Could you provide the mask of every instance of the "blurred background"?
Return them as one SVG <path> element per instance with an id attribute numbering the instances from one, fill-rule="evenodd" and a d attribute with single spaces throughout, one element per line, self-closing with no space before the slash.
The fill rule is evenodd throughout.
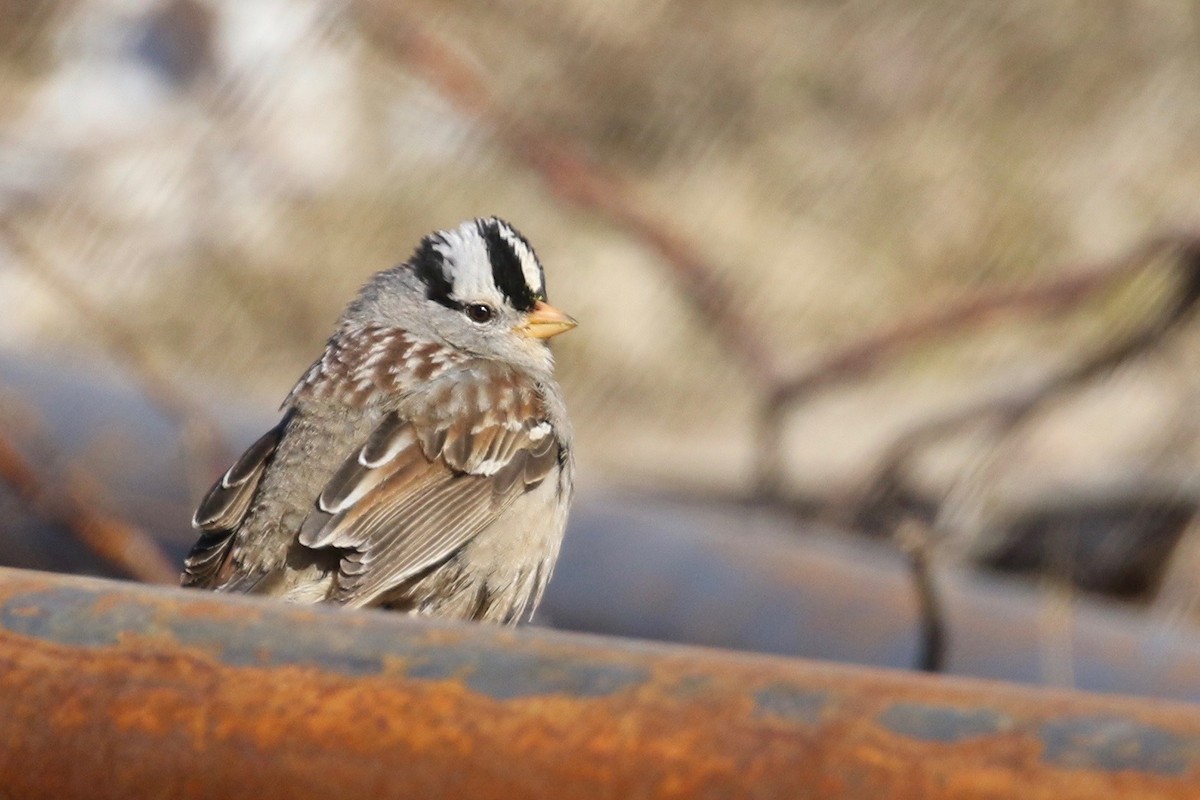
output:
<path id="1" fill-rule="evenodd" d="M 191 540 L 190 511 L 211 480 L 267 425 L 295 380 L 318 354 L 339 312 L 369 274 L 404 260 L 424 233 L 495 213 L 522 229 L 546 264 L 551 300 L 582 322 L 554 346 L 578 438 L 581 497 L 541 621 L 559 627 L 1200 700 L 1200 533 L 1200 327 L 1192 318 L 1200 282 L 1200 6 L 1183 0 L 957 2 L 456 2 L 452 0 L 0 0 L 0 563 L 169 582 Z"/>

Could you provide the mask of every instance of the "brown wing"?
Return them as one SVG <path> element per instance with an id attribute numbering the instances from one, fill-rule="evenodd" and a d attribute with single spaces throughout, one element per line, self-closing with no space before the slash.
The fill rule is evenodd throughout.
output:
<path id="1" fill-rule="evenodd" d="M 515 375 L 490 373 L 498 382 L 451 381 L 409 400 L 405 406 L 386 417 L 360 449 L 353 453 L 329 482 L 301 530 L 300 544 L 313 548 L 335 547 L 350 550 L 342 559 L 333 599 L 355 606 L 368 605 L 390 590 L 446 560 L 498 517 L 517 497 L 546 478 L 557 464 L 561 446 L 545 416 L 540 398 L 531 386 L 520 384 Z"/>
<path id="2" fill-rule="evenodd" d="M 214 585 L 228 554 L 236 532 L 245 517 L 262 476 L 275 452 L 283 433 L 287 420 L 286 416 L 278 425 L 258 439 L 213 486 L 201 501 L 193 518 L 193 526 L 201 531 L 201 535 L 185 560 L 185 568 L 181 580 L 183 586 L 209 587 Z"/>

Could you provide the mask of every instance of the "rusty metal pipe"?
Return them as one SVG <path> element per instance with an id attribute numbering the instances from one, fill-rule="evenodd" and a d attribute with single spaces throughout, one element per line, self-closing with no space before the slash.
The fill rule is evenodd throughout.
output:
<path id="1" fill-rule="evenodd" d="M 0 795 L 27 798 L 230 797 L 577 798 L 740 797 L 783 798 L 1195 798 L 1200 781 L 1200 707 L 1059 692 L 527 629 L 515 632 L 490 627 L 426 623 L 378 613 L 355 613 L 13 570 L 0 570 Z"/>

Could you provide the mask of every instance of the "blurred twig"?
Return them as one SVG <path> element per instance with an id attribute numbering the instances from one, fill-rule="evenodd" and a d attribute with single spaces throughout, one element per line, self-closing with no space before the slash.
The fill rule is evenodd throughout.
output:
<path id="1" fill-rule="evenodd" d="M 397 3 L 390 0 L 358 0 L 349 4 L 363 37 L 388 57 L 426 80 L 447 102 L 488 130 L 506 150 L 540 176 L 550 190 L 576 207 L 601 215 L 656 252 L 668 267 L 677 287 L 718 334 L 720 342 L 732 351 L 740 367 L 767 391 L 779 377 L 775 356 L 756 333 L 761 327 L 742 312 L 732 288 L 721 278 L 720 273 L 687 238 L 674 231 L 668 223 L 642 208 L 622 179 L 591 160 L 578 144 L 534 128 L 498 102 L 485 76 L 447 43 L 428 32 Z"/>
<path id="2" fill-rule="evenodd" d="M 0 480 L 7 484 L 23 499 L 50 521 L 63 525 L 96 554 L 134 579 L 151 583 L 174 584 L 178 582 L 178 571 L 150 536 L 135 526 L 103 511 L 95 499 L 98 493 L 85 475 L 74 473 L 64 480 L 46 481 L 4 433 L 0 431 Z"/>
<path id="3" fill-rule="evenodd" d="M 928 535 L 942 504 L 911 488 L 907 479 L 909 462 L 925 445 L 972 424 L 989 423 L 997 435 L 1007 435 L 1050 401 L 1151 350 L 1193 315 L 1200 300 L 1200 239 L 1192 237 L 1166 237 L 1151 241 L 1122 258 L 1094 270 L 1040 286 L 974 297 L 937 313 L 902 323 L 843 349 L 786 386 L 774 399 L 768 418 L 781 427 L 783 409 L 827 385 L 855 377 L 919 341 L 983 321 L 996 312 L 1063 307 L 1079 303 L 1122 278 L 1157 263 L 1159 258 L 1170 255 L 1169 267 L 1178 273 L 1171 296 L 1145 321 L 1127 335 L 1029 389 L 995 397 L 956 412 L 927 420 L 898 437 L 885 452 L 862 492 L 851 498 L 847 506 L 835 511 L 842 521 L 889 536 L 908 554 L 920 613 L 921 635 L 920 668 L 934 672 L 943 666 L 948 633 L 933 578 L 930 558 L 933 544 Z M 1058 680 L 1069 678 L 1070 652 L 1061 648 L 1048 655 Z M 761 496 L 776 502 L 784 501 L 773 476 L 764 474 L 761 480 L 771 482 Z M 770 448 L 781 452 L 780 430 L 765 429 Z M 1061 615 L 1051 615 L 1054 623 L 1062 623 Z"/>
<path id="4" fill-rule="evenodd" d="M 203 407 L 177 386 L 174 380 L 159 367 L 150 349 L 138 334 L 119 317 L 93 302 L 70 277 L 61 271 L 9 220 L 0 218 L 0 236 L 17 257 L 16 261 L 31 275 L 50 289 L 55 297 L 71 308 L 82 325 L 111 356 L 126 366 L 147 399 L 178 426 L 185 450 L 196 473 L 205 482 L 226 467 L 231 458 L 231 452 L 217 424 Z"/>
<path id="5" fill-rule="evenodd" d="M 962 410 L 928 420 L 902 435 L 886 450 L 867 486 L 842 512 L 858 526 L 895 536 L 909 553 L 921 605 L 926 657 L 935 657 L 934 645 L 944 649 L 945 625 L 931 584 L 927 550 L 907 546 L 901 521 L 916 518 L 928 525 L 935 525 L 939 504 L 908 487 L 907 466 L 924 445 L 969 425 L 988 422 L 998 436 L 1008 434 L 1050 401 L 1149 351 L 1194 314 L 1200 301 L 1200 238 L 1161 239 L 1091 274 L 1104 280 L 1090 283 L 1094 289 L 1107 285 L 1116 277 L 1155 263 L 1156 256 L 1173 255 L 1169 267 L 1179 273 L 1171 296 L 1150 318 L 1127 335 L 1067 369 L 1042 381 L 1032 389 L 992 398 Z M 1070 646 L 1059 643 L 1046 653 L 1049 672 L 1060 682 L 1070 678 Z M 1069 598 L 1050 608 L 1047 618 L 1057 635 L 1069 621 Z M 1059 591 L 1070 591 L 1069 577 L 1058 578 Z M 949 313 L 942 318 L 956 323 L 964 317 Z"/>
<path id="6" fill-rule="evenodd" d="M 886 464 L 909 451 L 919 442 L 987 415 L 1017 421 L 1050 397 L 1081 384 L 1148 349 L 1192 310 L 1200 285 L 1195 262 L 1200 259 L 1200 237 L 1174 234 L 1152 238 L 1120 258 L 1059 278 L 1034 285 L 971 295 L 949 305 L 876 331 L 837 350 L 797 376 L 780 382 L 764 405 L 760 427 L 759 470 L 755 485 L 763 499 L 782 501 L 783 447 L 782 429 L 788 413 L 820 391 L 860 377 L 902 355 L 917 345 L 986 323 L 1002 315 L 1071 308 L 1156 263 L 1156 258 L 1173 253 L 1179 256 L 1176 263 L 1185 270 L 1176 304 L 1167 308 L 1138 332 L 1031 391 L 990 400 L 978 406 L 924 424 L 898 442 Z"/>
<path id="7" fill-rule="evenodd" d="M 922 671 L 936 673 L 944 670 L 947 650 L 947 628 L 944 610 L 935 580 L 932 561 L 933 545 L 928 526 L 909 518 L 896 530 L 895 539 L 900 547 L 907 554 L 917 601 L 919 624 L 918 651 L 915 666 Z"/>
<path id="8" fill-rule="evenodd" d="M 908 511 L 913 504 L 912 494 L 906 487 L 905 474 L 912 457 L 929 443 L 971 425 L 988 423 L 997 435 L 1008 434 L 1046 404 L 1152 349 L 1193 315 L 1200 300 L 1200 238 L 1159 239 L 1150 246 L 1139 248 L 1131 255 L 1093 274 L 1106 278 L 1101 285 L 1106 285 L 1117 276 L 1156 263 L 1154 256 L 1174 254 L 1169 265 L 1180 274 L 1172 296 L 1151 318 L 1127 335 L 1029 389 L 989 398 L 977 404 L 923 422 L 901 435 L 888 447 L 866 489 L 853 504 L 852 514 L 861 522 L 900 513 L 899 503 Z"/>

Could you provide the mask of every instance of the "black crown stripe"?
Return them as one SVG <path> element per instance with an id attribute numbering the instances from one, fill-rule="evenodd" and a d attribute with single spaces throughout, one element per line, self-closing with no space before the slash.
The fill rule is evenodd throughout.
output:
<path id="1" fill-rule="evenodd" d="M 477 225 L 478 231 L 485 241 L 493 276 L 493 282 L 515 309 L 524 313 L 532 310 L 536 302 L 534 290 L 527 284 L 519 255 L 514 248 L 503 236 L 496 220 L 478 220 Z"/>
<path id="2" fill-rule="evenodd" d="M 410 262 L 417 276 L 425 285 L 427 298 L 454 310 L 461 310 L 462 304 L 453 298 L 453 286 L 444 270 L 444 258 L 435 246 L 438 242 L 435 236 L 431 235 L 424 238 L 413 255 Z"/>

